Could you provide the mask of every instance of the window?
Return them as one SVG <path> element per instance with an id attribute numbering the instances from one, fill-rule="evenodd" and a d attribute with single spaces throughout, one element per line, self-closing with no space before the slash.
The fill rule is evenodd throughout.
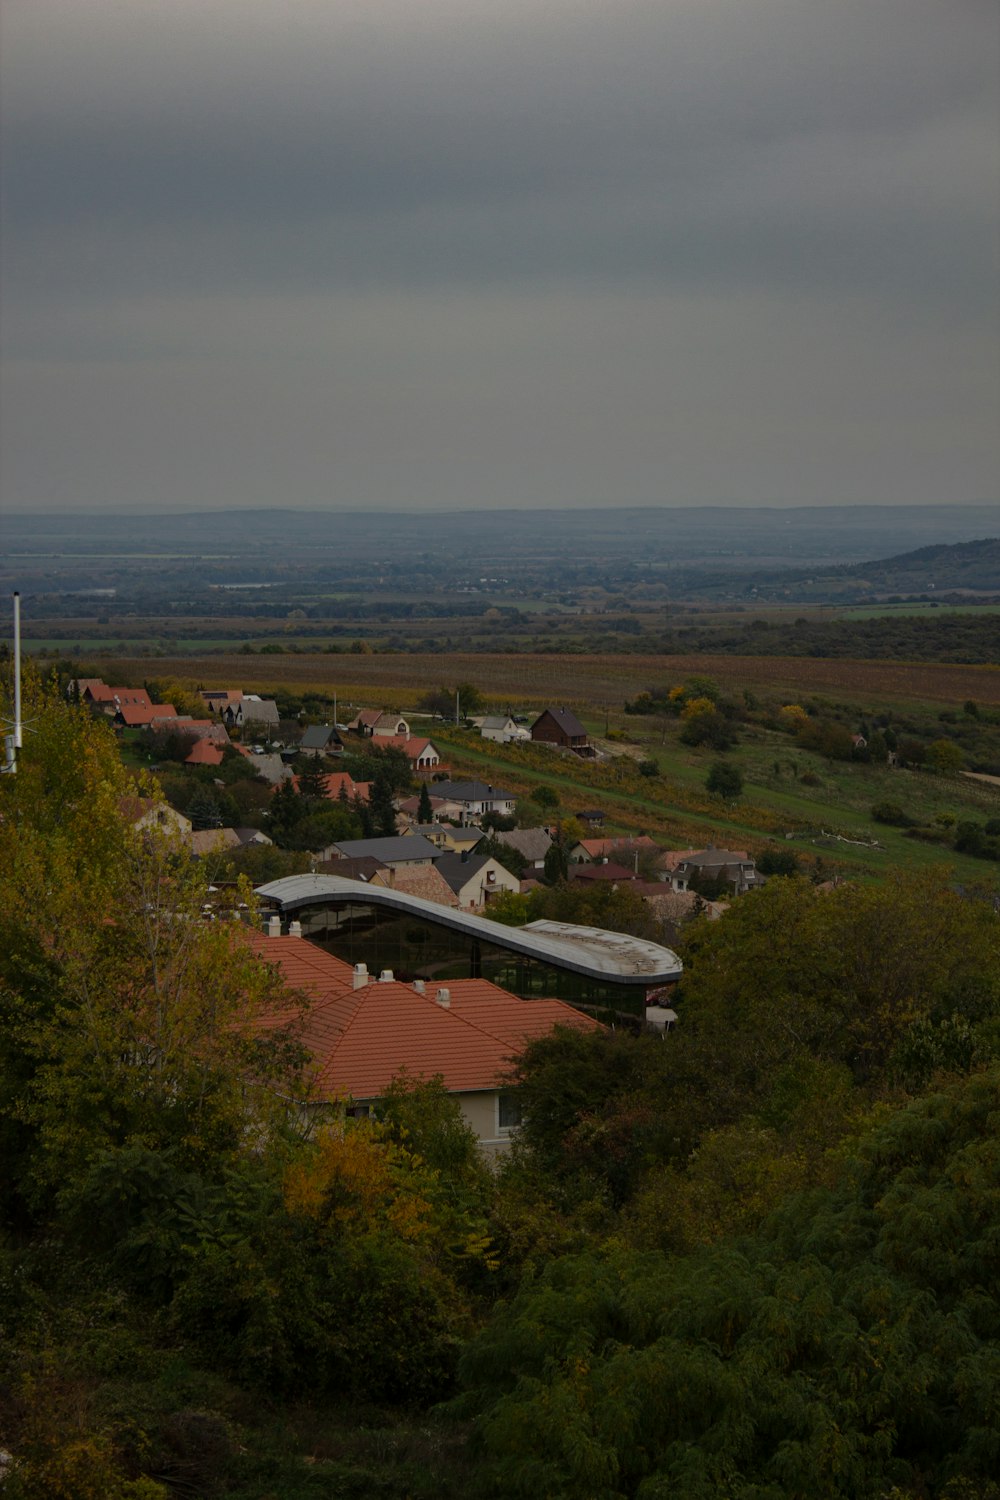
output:
<path id="1" fill-rule="evenodd" d="M 511 1094 L 501 1093 L 497 1097 L 498 1133 L 508 1132 L 519 1127 L 522 1123 L 522 1109 L 520 1100 Z"/>

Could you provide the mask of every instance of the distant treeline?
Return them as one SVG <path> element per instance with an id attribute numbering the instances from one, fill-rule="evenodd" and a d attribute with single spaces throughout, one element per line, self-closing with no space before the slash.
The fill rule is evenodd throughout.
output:
<path id="1" fill-rule="evenodd" d="M 975 614 L 936 613 L 931 616 L 880 617 L 864 620 L 811 621 L 803 617 L 787 623 L 774 623 L 761 619 L 732 627 L 683 627 L 670 633 L 662 648 L 667 651 L 751 655 L 925 661 L 983 664 L 1000 662 L 1000 614 L 984 612 Z"/>

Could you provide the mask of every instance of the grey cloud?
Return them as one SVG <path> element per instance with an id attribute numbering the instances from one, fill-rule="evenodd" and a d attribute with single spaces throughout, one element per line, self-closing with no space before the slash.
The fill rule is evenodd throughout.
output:
<path id="1" fill-rule="evenodd" d="M 982 497 L 995 489 L 997 133 L 998 12 L 980 0 L 531 0 L 9 0 L 3 18 L 4 316 L 8 496 L 50 505 L 69 487 L 92 502 L 168 504 L 259 494 L 258 502 L 509 502 L 528 492 L 559 503 L 588 499 Z"/>

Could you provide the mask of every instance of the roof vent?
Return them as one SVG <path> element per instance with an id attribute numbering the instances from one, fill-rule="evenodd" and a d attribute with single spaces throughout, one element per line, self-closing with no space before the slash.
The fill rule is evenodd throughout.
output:
<path id="1" fill-rule="evenodd" d="M 295 920 L 289 924 L 288 933 L 289 936 L 302 938 L 302 930 L 301 921 Z"/>
<path id="2" fill-rule="evenodd" d="M 352 986 L 354 990 L 366 986 L 369 981 L 367 966 L 364 962 L 359 962 L 354 965 L 352 976 Z"/>
<path id="3" fill-rule="evenodd" d="M 280 937 L 281 933 L 281 920 L 278 914 L 273 914 L 267 918 L 266 927 L 266 935 L 269 937 Z"/>
<path id="4" fill-rule="evenodd" d="M 394 974 L 392 969 L 385 969 L 380 972 L 379 981 L 381 983 L 386 983 L 393 982 Z"/>
<path id="5" fill-rule="evenodd" d="M 435 997 L 436 1003 L 443 1008 L 450 1008 L 451 1000 L 451 993 L 449 988 L 439 988 L 436 992 Z"/>
<path id="6" fill-rule="evenodd" d="M 426 992 L 426 988 L 424 980 L 418 979 L 413 982 L 413 988 L 416 993 L 423 996 Z"/>

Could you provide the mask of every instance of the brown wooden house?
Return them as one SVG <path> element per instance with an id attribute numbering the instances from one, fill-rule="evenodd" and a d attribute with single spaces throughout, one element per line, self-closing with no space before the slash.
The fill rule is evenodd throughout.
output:
<path id="1" fill-rule="evenodd" d="M 532 741 L 550 744 L 585 754 L 591 751 L 586 731 L 576 716 L 565 708 L 546 708 L 532 725 L 530 732 Z"/>

